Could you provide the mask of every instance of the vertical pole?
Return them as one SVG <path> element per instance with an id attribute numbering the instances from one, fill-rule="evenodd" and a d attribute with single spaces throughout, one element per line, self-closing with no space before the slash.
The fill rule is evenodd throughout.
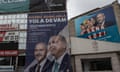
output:
<path id="1" fill-rule="evenodd" d="M 10 58 L 10 66 L 12 66 L 12 55 Z"/>
<path id="2" fill-rule="evenodd" d="M 18 66 L 18 55 L 16 58 L 15 66 L 15 70 L 17 70 Z"/>

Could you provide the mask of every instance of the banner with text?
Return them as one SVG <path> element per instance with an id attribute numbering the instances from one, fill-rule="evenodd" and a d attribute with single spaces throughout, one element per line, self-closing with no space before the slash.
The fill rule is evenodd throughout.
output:
<path id="1" fill-rule="evenodd" d="M 82 38 L 92 39 L 97 40 L 107 41 L 114 42 L 120 42 L 120 35 L 119 35 L 117 23 L 115 18 L 114 11 L 112 6 L 107 6 L 109 7 L 106 7 L 102 9 L 96 11 L 82 16 L 77 18 L 74 20 L 75 26 L 76 36 Z"/>
<path id="2" fill-rule="evenodd" d="M 50 50 L 48 52 L 47 52 L 43 50 L 50 49 L 50 45 L 52 44 L 52 40 L 53 38 L 54 42 L 58 42 L 54 40 L 59 40 L 65 43 L 61 43 L 62 46 L 59 47 L 63 47 L 61 49 L 63 48 L 63 50 L 61 54 L 63 55 L 64 52 L 65 56 L 66 56 L 67 53 L 67 59 L 66 57 L 67 62 L 70 62 L 70 56 L 68 50 L 69 38 L 67 23 L 67 16 L 66 12 L 48 12 L 44 13 L 32 13 L 28 15 L 28 24 L 27 39 L 26 60 L 26 67 L 25 72 L 32 70 L 30 68 L 39 62 L 40 61 L 46 59 L 48 60 L 48 58 L 51 59 L 53 59 L 48 57 L 50 55 L 54 56 L 55 55 L 51 52 L 55 52 Z M 37 54 L 39 53 L 43 54 L 41 55 Z M 48 71 L 44 71 L 42 72 L 46 72 Z M 55 49 L 54 49 L 54 50 L 58 51 Z M 34 62 L 37 61 L 38 61 L 38 62 Z M 50 63 L 45 63 L 48 64 Z M 59 46 L 58 44 L 57 46 Z M 64 49 L 65 47 L 65 51 Z M 45 66 L 47 66 L 46 64 Z M 38 51 L 40 52 L 37 52 Z M 50 51 L 50 54 L 49 52 Z M 63 57 L 64 59 L 64 56 Z"/>

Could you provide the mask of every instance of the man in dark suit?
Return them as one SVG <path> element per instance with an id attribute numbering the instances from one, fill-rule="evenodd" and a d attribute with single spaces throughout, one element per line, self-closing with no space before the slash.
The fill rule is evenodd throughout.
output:
<path id="1" fill-rule="evenodd" d="M 48 48 L 51 54 L 52 55 L 56 58 L 55 59 L 53 63 L 52 65 L 51 63 L 52 66 L 48 68 L 51 68 L 51 72 L 72 72 L 72 68 L 70 60 L 70 56 L 68 52 L 67 51 L 67 43 L 65 37 L 64 37 L 60 35 L 54 35 L 56 36 L 52 36 L 49 41 L 48 44 Z"/>
<path id="2" fill-rule="evenodd" d="M 50 64 L 49 60 L 46 59 L 47 53 L 47 45 L 45 43 L 41 42 L 37 44 L 36 45 L 34 51 L 35 60 L 26 68 L 24 72 L 50 72 L 46 70 L 48 69 L 46 68 L 50 65 L 49 62 Z M 47 61 L 47 65 L 46 63 Z"/>
<path id="3" fill-rule="evenodd" d="M 111 22 L 106 21 L 104 13 L 100 13 L 98 14 L 97 14 L 96 18 L 97 22 L 97 26 L 100 26 L 105 27 L 105 28 L 113 25 L 113 23 Z"/>

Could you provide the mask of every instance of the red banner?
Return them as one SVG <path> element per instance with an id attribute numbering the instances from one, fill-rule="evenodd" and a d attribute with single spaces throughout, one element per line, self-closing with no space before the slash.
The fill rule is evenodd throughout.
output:
<path id="1" fill-rule="evenodd" d="M 14 30 L 18 30 L 19 26 L 18 24 L 4 24 L 0 25 L 0 31 L 5 31 Z"/>
<path id="2" fill-rule="evenodd" d="M 0 56 L 17 56 L 18 54 L 18 50 L 0 50 Z"/>

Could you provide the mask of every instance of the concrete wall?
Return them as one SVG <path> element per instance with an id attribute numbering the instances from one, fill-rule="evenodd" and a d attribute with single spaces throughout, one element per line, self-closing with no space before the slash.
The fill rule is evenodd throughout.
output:
<path id="1" fill-rule="evenodd" d="M 120 5 L 118 3 L 114 3 L 113 5 L 114 11 L 116 18 L 117 23 L 119 31 L 120 34 Z"/>
<path id="2" fill-rule="evenodd" d="M 102 41 L 98 41 L 87 39 L 78 38 L 74 37 L 71 37 L 71 53 L 72 55 L 77 54 L 83 54 L 96 53 L 112 52 L 113 51 L 120 51 L 120 43 L 115 43 Z"/>

